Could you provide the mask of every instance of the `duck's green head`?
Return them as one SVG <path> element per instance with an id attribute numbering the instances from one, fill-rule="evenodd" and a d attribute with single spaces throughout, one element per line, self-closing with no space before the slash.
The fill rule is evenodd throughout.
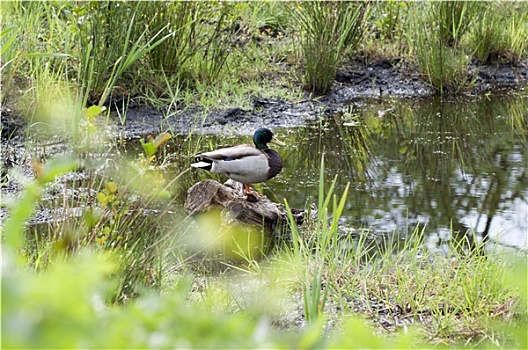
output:
<path id="1" fill-rule="evenodd" d="M 260 128 L 255 131 L 255 132 L 253 136 L 253 140 L 255 145 L 258 149 L 266 149 L 268 148 L 267 144 L 269 143 L 273 143 L 281 146 L 285 146 L 285 144 L 274 137 L 273 133 L 269 129 L 265 128 Z"/>

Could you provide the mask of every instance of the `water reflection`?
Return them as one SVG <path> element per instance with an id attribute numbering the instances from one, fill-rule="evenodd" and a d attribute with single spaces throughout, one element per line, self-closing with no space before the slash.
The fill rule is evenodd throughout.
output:
<path id="1" fill-rule="evenodd" d="M 316 202 L 321 154 L 325 153 L 325 171 L 328 183 L 338 174 L 338 194 L 348 182 L 352 184 L 342 222 L 353 227 L 366 227 L 375 232 L 395 232 L 404 236 L 413 231 L 417 225 L 426 225 L 427 240 L 434 245 L 451 238 L 450 234 L 483 238 L 497 237 L 502 243 L 527 248 L 528 216 L 528 177 L 527 172 L 528 146 L 528 98 L 517 96 L 447 101 L 433 99 L 417 101 L 407 100 L 362 101 L 352 103 L 346 112 L 301 128 L 274 130 L 278 137 L 289 145 L 279 150 L 285 162 L 285 167 L 279 176 L 258 188 L 270 198 L 282 202 L 285 197 L 293 207 L 305 207 L 308 203 Z M 185 149 L 193 145 L 197 151 L 212 149 L 216 146 L 250 141 L 250 137 L 201 136 L 195 135 L 186 141 L 180 140 L 181 154 L 190 154 Z M 179 196 L 184 198 L 186 189 L 196 182 L 213 176 L 204 172 L 194 171 L 180 183 Z M 174 163 L 176 170 L 189 163 L 189 159 Z"/>
<path id="2" fill-rule="evenodd" d="M 455 101 L 443 102 L 437 99 L 422 101 L 392 101 L 392 111 L 384 114 L 377 111 L 388 109 L 386 105 L 362 106 L 351 112 L 359 122 L 348 127 L 343 120 L 347 115 L 339 116 L 306 130 L 300 130 L 290 138 L 290 142 L 300 144 L 300 147 L 286 156 L 288 168 L 282 178 L 281 189 L 291 202 L 294 194 L 298 206 L 304 201 L 302 190 L 290 191 L 307 177 L 316 179 L 318 161 L 312 161 L 324 151 L 327 158 L 327 174 L 339 174 L 341 187 L 350 180 L 356 189 L 350 193 L 345 218 L 348 224 L 371 228 L 375 231 L 395 231 L 401 234 L 408 234 L 419 224 L 426 224 L 432 240 L 447 236 L 451 232 L 460 235 L 478 233 L 482 238 L 500 236 L 501 242 L 526 247 L 528 204 L 527 156 L 528 102 L 525 98 L 505 98 L 496 100 Z M 314 193 L 315 184 L 309 183 L 309 192 Z M 274 186 L 276 192 L 280 187 Z"/>

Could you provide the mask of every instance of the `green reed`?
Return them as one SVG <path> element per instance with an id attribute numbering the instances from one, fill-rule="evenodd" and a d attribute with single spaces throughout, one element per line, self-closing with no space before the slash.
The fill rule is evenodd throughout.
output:
<path id="1" fill-rule="evenodd" d="M 481 63 L 504 62 L 517 62 L 527 55 L 528 43 L 528 25 L 526 24 L 528 20 L 528 6 L 524 3 L 508 3 L 489 2 L 478 4 L 480 12 L 479 21 L 473 25 L 473 30 L 471 31 L 470 42 L 475 49 L 475 56 Z"/>
<path id="2" fill-rule="evenodd" d="M 411 12 L 412 25 L 408 36 L 413 56 L 415 55 L 419 70 L 426 82 L 441 94 L 457 94 L 471 87 L 473 83 L 468 74 L 468 69 L 471 53 L 466 52 L 460 42 L 475 14 L 474 9 L 476 7 L 475 3 L 459 1 L 449 2 L 416 3 Z"/>
<path id="3" fill-rule="evenodd" d="M 308 90 L 318 94 L 326 94 L 331 88 L 340 63 L 344 59 L 346 50 L 354 51 L 359 45 L 364 35 L 369 6 L 367 2 L 302 2 L 291 6 L 291 14 L 296 24 L 301 30 L 301 50 L 302 54 L 305 85 Z"/>

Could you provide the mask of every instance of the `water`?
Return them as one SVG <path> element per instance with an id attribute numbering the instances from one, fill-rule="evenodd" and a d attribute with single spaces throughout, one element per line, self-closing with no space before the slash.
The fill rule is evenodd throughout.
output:
<path id="1" fill-rule="evenodd" d="M 326 189 L 337 174 L 336 194 L 340 195 L 348 181 L 351 185 L 341 223 L 348 226 L 370 228 L 372 232 L 395 232 L 405 238 L 418 225 L 425 226 L 426 240 L 431 246 L 452 238 L 452 234 L 460 237 L 468 234 L 495 239 L 505 245 L 527 249 L 528 212 L 528 97 L 520 95 L 465 100 L 443 101 L 436 98 L 424 100 L 352 100 L 346 112 L 313 123 L 304 127 L 273 130 L 279 139 L 287 143 L 287 147 L 275 147 L 282 155 L 285 165 L 281 174 L 264 184 L 255 186 L 270 199 L 281 202 L 286 198 L 292 207 L 300 208 L 317 201 L 321 155 L 325 156 Z M 199 151 L 211 150 L 214 146 L 250 142 L 250 137 L 207 135 L 196 135 L 187 140 L 176 139 L 181 151 L 191 147 Z M 225 179 L 194 169 L 180 183 L 179 194 L 183 197 L 187 188 L 197 181 L 207 178 Z M 191 159 L 175 164 L 175 169 L 182 169 Z"/>
<path id="2" fill-rule="evenodd" d="M 417 227 L 424 228 L 426 244 L 432 248 L 443 249 L 446 241 L 475 235 L 479 239 L 490 239 L 506 246 L 528 249 L 528 95 L 517 94 L 512 96 L 494 96 L 462 100 L 444 101 L 434 98 L 424 100 L 378 99 L 361 99 L 349 102 L 346 112 L 321 119 L 303 127 L 274 129 L 276 136 L 286 143 L 286 147 L 275 147 L 283 157 L 284 169 L 275 179 L 253 186 L 273 201 L 281 203 L 286 199 L 293 208 L 306 208 L 312 203 L 317 203 L 321 159 L 324 153 L 325 190 L 329 188 L 331 182 L 336 177 L 335 193 L 340 197 L 347 183 L 351 185 L 341 220 L 342 225 L 354 228 L 369 228 L 374 234 L 395 233 L 402 238 L 408 237 Z M 158 159 L 163 164 L 162 175 L 167 180 L 183 173 L 170 187 L 178 207 L 167 209 L 175 213 L 180 212 L 188 189 L 196 182 L 209 178 L 225 181 L 224 177 L 188 167 L 194 159 L 189 155 L 223 146 L 251 142 L 251 133 L 255 130 L 248 130 L 248 136 L 220 135 L 204 135 L 176 136 L 163 149 L 163 154 Z M 106 170 L 105 180 L 121 182 L 126 178 L 123 166 L 126 162 L 112 159 L 121 156 L 106 154 L 99 162 L 116 165 Z M 137 139 L 118 149 L 132 164 L 137 164 L 137 154 L 141 148 Z M 103 181 L 87 179 L 87 185 L 76 190 L 78 196 L 88 193 L 88 188 L 92 189 L 92 197 L 105 186 Z M 46 203 L 52 208 L 57 207 L 52 195 Z"/>

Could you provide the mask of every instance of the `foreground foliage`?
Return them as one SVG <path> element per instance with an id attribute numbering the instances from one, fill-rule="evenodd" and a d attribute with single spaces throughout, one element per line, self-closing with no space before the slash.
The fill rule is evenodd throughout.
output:
<path id="1" fill-rule="evenodd" d="M 20 200 L 10 203 L 11 215 L 2 232 L 5 243 L 2 248 L 2 348 L 76 347 L 121 348 L 197 347 L 202 348 L 228 347 L 305 348 L 406 348 L 428 344 L 465 344 L 471 348 L 510 347 L 526 348 L 527 344 L 525 331 L 527 320 L 525 258 L 512 259 L 502 254 L 486 253 L 478 248 L 454 243 L 448 256 L 428 251 L 420 242 L 421 230 L 417 230 L 398 253 L 393 252 L 394 241 L 372 242 L 367 231 L 355 238 L 353 234 L 342 235 L 338 227 L 338 215 L 329 221 L 329 211 L 339 214 L 345 204 L 346 190 L 339 201 L 332 195 L 334 184 L 326 191 L 321 187 L 319 198 L 319 214 L 298 231 L 294 228 L 292 245 L 282 244 L 266 259 L 260 262 L 241 259 L 233 271 L 220 276 L 200 273 L 193 269 L 184 252 L 178 257 L 166 254 L 177 249 L 157 242 L 161 268 L 166 274 L 160 289 L 142 287 L 140 294 L 125 302 L 115 303 L 116 290 L 123 293 L 119 275 L 130 273 L 124 270 L 125 250 L 109 247 L 103 250 L 95 242 L 72 251 L 57 245 L 46 267 L 35 271 L 30 263 L 23 225 L 30 216 L 43 188 L 55 178 L 77 166 L 77 159 L 70 157 L 60 157 L 47 164 L 41 164 L 35 180 L 28 183 Z M 272 325 L 279 323 L 284 312 L 291 312 L 292 305 L 286 302 L 293 295 L 302 295 L 303 303 L 300 330 L 292 331 L 290 324 L 279 330 Z M 356 318 L 358 312 L 378 321 L 387 331 L 408 330 L 389 339 L 374 336 L 375 329 Z M 201 227 L 193 227 L 192 236 L 200 235 L 200 230 L 211 230 L 212 226 L 206 223 Z M 170 271 L 177 262 L 189 265 L 177 273 Z M 127 268 L 143 270 L 140 259 Z M 104 196 L 113 194 L 113 185 L 108 185 Z M 340 307 L 341 313 L 329 312 L 335 307 Z M 142 255 L 139 251 L 131 249 L 132 255 Z"/>
<path id="2" fill-rule="evenodd" d="M 526 55 L 526 5 L 520 4 L 500 7 L 500 21 L 491 17 L 497 4 L 470 5 L 459 2 L 434 4 L 381 3 L 366 12 L 366 5 L 323 5 L 309 9 L 290 4 L 191 2 L 2 2 L 2 15 L 8 25 L 2 29 L 2 101 L 18 90 L 9 87 L 21 85 L 22 96 L 14 97 L 33 128 L 44 125 L 73 140 L 76 156 L 58 158 L 49 162 L 33 161 L 34 180 L 15 174 L 25 188 L 20 197 L 1 199 L 11 210 L 2 230 L 2 348 L 83 347 L 111 348 L 158 347 L 404 348 L 436 345 L 479 347 L 527 347 L 526 256 L 509 260 L 505 254 L 463 241 L 451 242 L 447 255 L 428 250 L 421 242 L 425 228 L 418 228 L 399 250 L 393 237 L 374 237 L 366 230 L 343 232 L 339 226 L 339 214 L 345 204 L 346 191 L 339 197 L 333 196 L 334 186 L 319 189 L 318 215 L 299 230 L 292 224 L 293 241 L 281 244 L 260 262 L 239 242 L 228 242 L 237 262 L 210 262 L 216 218 L 194 224 L 174 209 L 171 181 L 164 177 L 163 161 L 155 157 L 168 134 L 141 142 L 145 153 L 136 159 L 117 160 L 110 170 L 123 176 L 120 183 L 97 175 L 88 183 L 70 183 L 64 192 L 77 191 L 78 197 L 66 195 L 54 205 L 64 210 L 82 208 L 82 214 L 49 224 L 45 231 L 25 229 L 47 186 L 55 186 L 54 179 L 73 170 L 94 171 L 100 164 L 89 156 L 95 147 L 108 147 L 95 122 L 107 103 L 123 104 L 132 97 L 154 104 L 176 107 L 191 105 L 197 95 L 205 108 L 245 105 L 251 94 L 270 94 L 267 88 L 282 84 L 292 89 L 302 79 L 312 91 L 327 92 L 343 56 L 361 49 L 365 21 L 374 21 L 370 29 L 383 40 L 398 41 L 402 54 L 416 58 L 426 81 L 442 92 L 463 91 L 471 81 L 464 73 L 472 53 L 485 62 L 515 61 Z M 356 168 L 364 165 L 366 149 L 361 135 L 356 134 L 358 151 Z M 408 142 L 399 153 L 421 152 L 435 154 Z M 293 308 L 302 310 L 294 322 L 283 321 Z M 507 33 L 496 28 L 511 18 Z M 461 120 L 467 129 L 480 119 Z M 422 21 L 441 14 L 441 22 Z M 390 333 L 392 337 L 376 337 L 373 333 Z M 294 39 L 299 32 L 304 35 L 299 44 Z M 324 162 L 319 182 L 324 185 Z M 299 52 L 303 53 L 305 62 L 297 61 Z M 334 30 L 325 32 L 327 22 Z M 370 320 L 357 320 L 358 314 Z"/>

